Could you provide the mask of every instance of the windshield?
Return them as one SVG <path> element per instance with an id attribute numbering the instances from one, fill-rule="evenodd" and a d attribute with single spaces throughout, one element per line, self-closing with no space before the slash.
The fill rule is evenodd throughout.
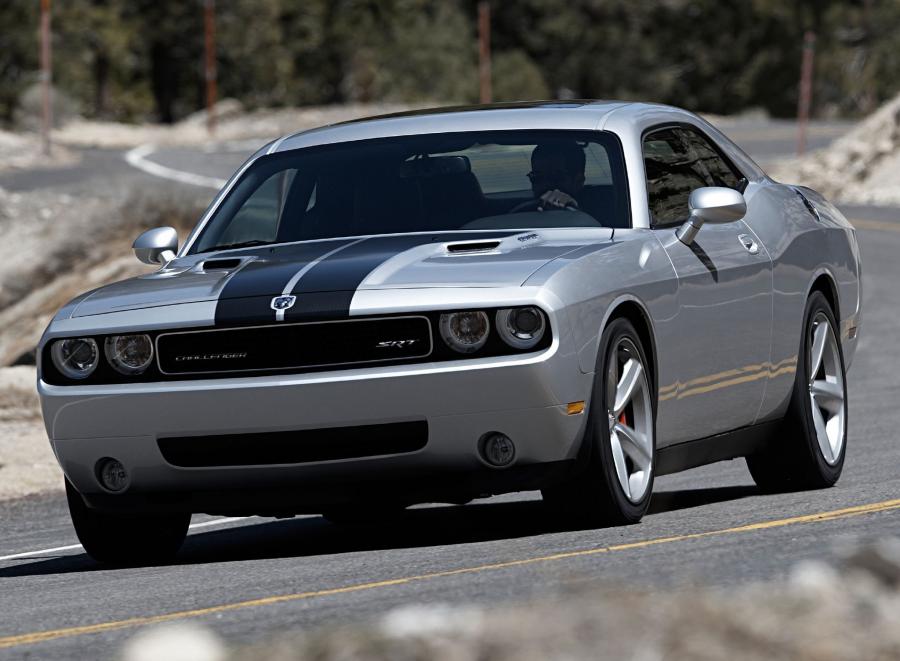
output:
<path id="1" fill-rule="evenodd" d="M 543 131 L 498 131 L 405 136 L 334 144 L 263 156 L 245 172 L 202 231 L 191 252 L 327 238 L 398 233 L 490 229 L 526 229 L 550 227 L 630 227 L 623 159 L 619 140 L 609 132 Z"/>

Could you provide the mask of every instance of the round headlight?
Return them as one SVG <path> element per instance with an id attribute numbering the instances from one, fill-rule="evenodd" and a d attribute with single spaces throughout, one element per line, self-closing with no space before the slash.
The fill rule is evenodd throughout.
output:
<path id="1" fill-rule="evenodd" d="M 51 347 L 51 356 L 54 365 L 63 375 L 71 379 L 83 379 L 88 377 L 97 367 L 99 360 L 99 349 L 96 341 L 91 338 L 70 338 L 55 341 Z"/>
<path id="2" fill-rule="evenodd" d="M 440 328 L 441 336 L 449 347 L 461 353 L 472 353 L 483 347 L 489 337 L 490 323 L 487 314 L 481 311 L 467 311 L 442 314 L 440 318 Z"/>
<path id="3" fill-rule="evenodd" d="M 522 307 L 524 308 L 505 309 L 498 311 L 496 317 L 497 328 L 502 339 L 509 345 L 518 349 L 529 349 L 538 344 L 544 334 L 546 325 L 544 313 L 536 307 Z"/>
<path id="4" fill-rule="evenodd" d="M 150 364 L 153 357 L 153 344 L 151 338 L 145 334 L 133 335 L 111 336 L 105 339 L 104 349 L 107 359 L 113 368 L 121 374 L 132 375 L 142 373 Z"/>

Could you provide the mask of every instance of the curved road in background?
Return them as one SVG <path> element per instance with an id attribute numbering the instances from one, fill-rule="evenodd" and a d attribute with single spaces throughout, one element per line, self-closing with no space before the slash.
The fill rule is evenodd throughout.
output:
<path id="1" fill-rule="evenodd" d="M 143 145 L 127 152 L 125 158 L 128 163 L 149 174 L 171 180 L 218 190 L 249 155 L 265 144 L 268 140 L 260 139 L 213 144 L 208 150 L 199 150 L 195 148 Z M 744 148 L 764 168 L 779 160 L 793 156 L 796 142 L 796 127 L 794 122 L 783 120 L 743 119 L 724 119 L 717 122 L 718 127 Z M 815 122 L 808 127 L 807 148 L 813 150 L 827 146 L 832 140 L 846 132 L 852 124 L 841 121 Z"/>
<path id="2" fill-rule="evenodd" d="M 896 399 L 900 374 L 900 345 L 895 340 L 900 302 L 897 257 L 900 252 L 900 214 L 895 210 L 861 206 L 845 210 L 858 227 L 863 258 L 865 307 L 859 349 L 849 376 L 850 426 L 847 463 L 840 483 L 830 490 L 771 496 L 758 493 L 741 459 L 658 479 L 650 513 L 639 526 L 593 530 L 562 529 L 544 517 L 535 493 L 517 494 L 457 507 L 420 507 L 412 510 L 394 524 L 358 530 L 340 529 L 315 516 L 283 521 L 253 518 L 223 520 L 200 516 L 175 564 L 168 566 L 132 569 L 103 569 L 78 550 L 63 498 L 57 493 L 0 504 L 0 659 L 32 654 L 61 659 L 111 658 L 140 625 L 193 618 L 234 642 L 257 641 L 285 628 L 305 628 L 381 616 L 389 608 L 409 603 L 438 602 L 489 604 L 564 593 L 574 586 L 612 583 L 660 589 L 697 583 L 726 585 L 749 580 L 781 578 L 798 559 L 825 557 L 841 539 L 900 535 L 900 411 Z M 175 148 L 143 154 L 158 165 L 207 177 L 226 177 L 251 149 L 205 153 Z M 751 139 L 742 143 L 764 163 L 765 133 L 757 149 Z M 100 164 L 123 155 L 96 153 L 87 157 Z M 136 171 L 124 176 L 152 178 Z"/>

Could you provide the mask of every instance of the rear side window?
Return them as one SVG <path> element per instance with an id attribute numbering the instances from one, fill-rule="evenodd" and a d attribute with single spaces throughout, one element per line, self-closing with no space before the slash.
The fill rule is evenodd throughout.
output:
<path id="1" fill-rule="evenodd" d="M 657 227 L 678 224 L 686 220 L 688 213 L 688 202 L 690 194 L 695 189 L 707 186 L 722 186 L 740 190 L 743 181 L 740 175 L 719 153 L 705 137 L 692 130 L 679 127 L 673 127 L 647 133 L 643 142 L 643 151 L 647 181 L 648 201 L 653 226 Z"/>

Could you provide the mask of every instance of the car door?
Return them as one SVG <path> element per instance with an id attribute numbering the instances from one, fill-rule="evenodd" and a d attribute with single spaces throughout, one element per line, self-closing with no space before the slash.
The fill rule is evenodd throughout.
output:
<path id="1" fill-rule="evenodd" d="M 769 369 L 772 313 L 772 265 L 765 248 L 743 220 L 721 225 L 705 225 L 691 245 L 684 245 L 675 236 L 675 229 L 688 218 L 688 198 L 692 190 L 706 186 L 725 186 L 742 190 L 742 174 L 719 153 L 707 138 L 691 128 L 676 125 L 646 133 L 643 144 L 652 229 L 669 256 L 678 279 L 678 314 L 670 326 L 674 331 L 670 346 L 664 347 L 670 380 L 659 384 L 658 443 L 662 446 L 705 437 L 754 424 L 762 401 Z"/>

